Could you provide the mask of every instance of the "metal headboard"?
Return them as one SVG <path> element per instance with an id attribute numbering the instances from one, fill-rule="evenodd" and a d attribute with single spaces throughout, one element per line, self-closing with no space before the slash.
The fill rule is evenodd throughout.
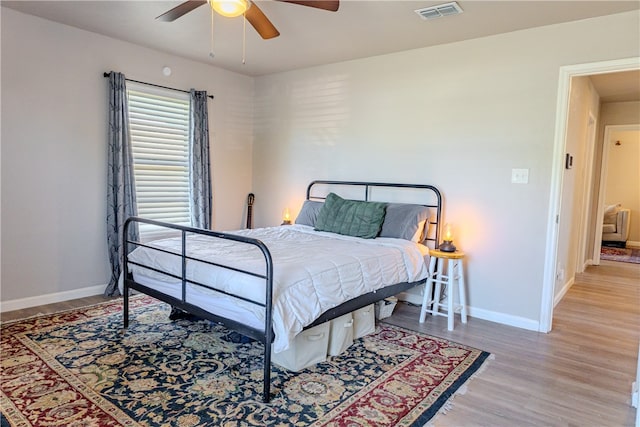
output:
<path id="1" fill-rule="evenodd" d="M 343 186 L 356 187 L 363 187 L 364 194 L 361 200 L 370 201 L 370 190 L 373 188 L 395 188 L 416 189 L 425 190 L 431 194 L 427 203 L 415 203 L 435 210 L 435 222 L 432 217 L 429 220 L 430 229 L 432 226 L 434 230 L 427 234 L 425 241 L 431 241 L 436 249 L 439 247 L 441 226 L 442 204 L 442 197 L 440 191 L 435 187 L 431 185 L 421 184 L 385 183 L 369 182 L 347 181 L 314 180 L 307 186 L 306 200 L 324 200 L 327 196 L 312 195 L 312 187 L 324 185 L 335 187 Z M 435 198 L 435 204 L 431 201 Z"/>

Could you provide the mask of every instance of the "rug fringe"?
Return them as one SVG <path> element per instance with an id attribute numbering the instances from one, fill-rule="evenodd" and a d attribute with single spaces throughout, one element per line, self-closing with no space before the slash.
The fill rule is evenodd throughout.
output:
<path id="1" fill-rule="evenodd" d="M 482 373 L 487 368 L 489 361 L 495 360 L 495 356 L 494 354 L 490 354 L 480 367 L 471 377 L 472 378 Z"/>
<path id="2" fill-rule="evenodd" d="M 442 416 L 446 415 L 449 411 L 453 409 L 454 404 L 453 399 L 457 396 L 466 394 L 468 389 L 467 385 L 477 376 L 485 371 L 490 361 L 495 360 L 495 354 L 490 354 L 485 360 L 482 364 L 468 379 L 456 392 L 451 395 L 451 396 L 445 403 L 438 411 L 436 415 L 422 427 L 435 427 L 435 422 Z"/>

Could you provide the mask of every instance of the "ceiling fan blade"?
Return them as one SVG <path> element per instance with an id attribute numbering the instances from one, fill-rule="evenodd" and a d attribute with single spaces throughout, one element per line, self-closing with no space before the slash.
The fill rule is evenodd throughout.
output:
<path id="1" fill-rule="evenodd" d="M 173 21 L 181 17 L 187 13 L 202 5 L 208 2 L 205 0 L 191 0 L 180 4 L 177 6 L 157 17 L 156 19 L 167 22 Z"/>
<path id="2" fill-rule="evenodd" d="M 264 39 L 269 39 L 274 38 L 280 35 L 279 31 L 275 27 L 257 5 L 255 2 L 252 2 L 250 7 L 245 11 L 245 17 L 249 23 L 253 26 L 260 36 Z"/>
<path id="3" fill-rule="evenodd" d="M 281 1 L 310 7 L 336 12 L 339 8 L 339 0 L 278 0 Z"/>

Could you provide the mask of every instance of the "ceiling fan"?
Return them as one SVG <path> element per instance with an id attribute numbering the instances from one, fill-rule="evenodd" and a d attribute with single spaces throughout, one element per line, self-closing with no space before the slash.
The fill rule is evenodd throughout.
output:
<path id="1" fill-rule="evenodd" d="M 279 36 L 279 32 L 253 0 L 189 0 L 160 15 L 156 19 L 168 22 L 174 21 L 189 12 L 204 4 L 209 3 L 212 9 L 224 16 L 231 17 L 235 17 L 244 14 L 245 18 L 255 29 L 263 39 L 269 39 Z M 279 1 L 306 6 L 334 12 L 338 10 L 339 6 L 339 0 L 276 0 Z"/>

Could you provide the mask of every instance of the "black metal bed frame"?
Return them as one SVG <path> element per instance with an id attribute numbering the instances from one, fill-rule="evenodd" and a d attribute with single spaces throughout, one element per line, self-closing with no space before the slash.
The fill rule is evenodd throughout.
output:
<path id="1" fill-rule="evenodd" d="M 123 232 L 124 253 L 123 266 L 124 277 L 123 292 L 124 296 L 123 317 L 124 329 L 129 327 L 129 290 L 133 289 L 163 301 L 175 307 L 200 317 L 220 323 L 226 327 L 261 342 L 264 348 L 263 402 L 268 403 L 270 399 L 271 347 L 274 336 L 272 322 L 273 264 L 272 257 L 266 245 L 260 240 L 243 236 L 177 225 L 136 217 L 126 219 Z M 265 261 L 265 269 L 263 274 L 248 271 L 217 263 L 202 260 L 188 256 L 186 249 L 186 237 L 188 233 L 210 236 L 210 237 L 234 241 L 257 247 L 263 254 Z M 188 260 L 201 262 L 260 278 L 265 280 L 265 303 L 250 300 L 201 283 L 187 279 L 186 268 Z M 234 320 L 210 312 L 186 301 L 186 289 L 187 283 L 207 288 L 263 307 L 265 311 L 265 323 L 264 330 L 251 327 Z M 307 200 L 319 200 L 325 197 L 311 195 L 312 187 L 323 185 L 330 187 L 350 186 L 363 187 L 365 201 L 370 201 L 370 189 L 379 187 L 390 188 L 422 189 L 432 192 L 435 196 L 436 203 L 428 203 L 423 205 L 436 210 L 436 219 L 429 222 L 433 230 L 426 238 L 426 242 L 433 242 L 434 247 L 438 248 L 441 225 L 442 205 L 442 196 L 438 189 L 432 185 L 379 183 L 351 181 L 335 181 L 317 180 L 310 183 L 307 189 Z M 327 311 L 306 328 L 312 327 L 399 293 L 423 283 L 424 279 L 420 281 L 400 283 L 377 290 L 348 301 Z M 129 238 L 129 227 L 135 223 L 144 223 L 179 231 L 181 236 L 181 253 L 177 253 L 149 245 Z M 130 245 L 140 246 L 179 256 L 181 260 L 181 275 L 179 276 L 141 264 L 129 261 Z M 133 280 L 133 276 L 128 267 L 131 263 L 180 280 L 182 284 L 182 294 L 180 299 L 165 294 Z"/>

